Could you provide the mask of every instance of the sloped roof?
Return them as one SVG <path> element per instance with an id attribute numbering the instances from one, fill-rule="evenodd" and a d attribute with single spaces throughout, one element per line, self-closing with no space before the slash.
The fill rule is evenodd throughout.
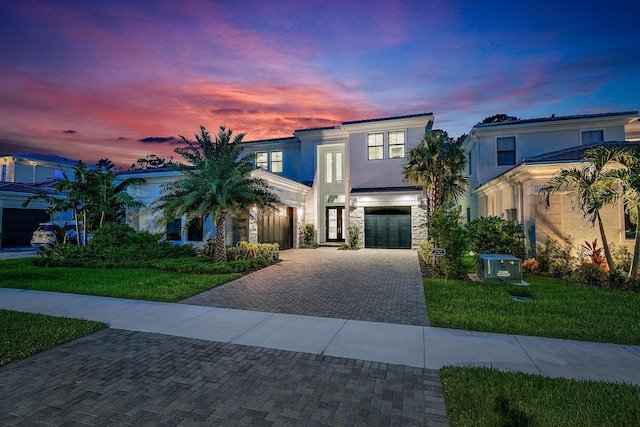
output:
<path id="1" fill-rule="evenodd" d="M 514 120 L 494 123 L 479 123 L 474 126 L 473 129 L 480 129 L 491 128 L 508 125 L 529 124 L 533 123 L 552 122 L 596 118 L 601 118 L 621 116 L 627 116 L 638 115 L 638 111 L 629 111 L 625 112 L 612 112 L 608 113 L 586 114 L 581 115 L 559 116 L 552 115 L 551 117 L 546 117 Z"/>
<path id="2" fill-rule="evenodd" d="M 33 161 L 45 162 L 52 163 L 57 165 L 66 166 L 75 166 L 79 161 L 52 154 L 26 153 L 22 153 L 20 154 L 12 154 L 11 157 L 18 159 Z"/>
<path id="3" fill-rule="evenodd" d="M 581 161 L 586 151 L 601 146 L 605 146 L 611 148 L 615 148 L 640 147 L 640 142 L 614 141 L 608 141 L 604 142 L 598 142 L 590 144 L 575 146 L 526 158 L 520 163 L 541 163 L 564 162 Z"/>
<path id="4" fill-rule="evenodd" d="M 351 121 L 342 122 L 342 125 L 346 125 L 363 123 L 383 121 L 390 120 L 410 118 L 424 116 L 433 116 L 433 113 L 429 112 L 429 113 L 414 114 L 408 115 L 379 118 L 361 120 Z"/>
<path id="5" fill-rule="evenodd" d="M 45 182 L 30 184 L 14 182 L 0 182 L 0 191 L 8 192 L 23 193 L 38 193 L 43 192 L 49 194 L 54 194 L 53 186 L 55 185 L 55 181 L 45 181 Z"/>

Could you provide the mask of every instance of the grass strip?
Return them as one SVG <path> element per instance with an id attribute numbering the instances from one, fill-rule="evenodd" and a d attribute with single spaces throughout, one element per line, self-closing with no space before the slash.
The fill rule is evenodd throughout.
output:
<path id="1" fill-rule="evenodd" d="M 177 302 L 240 277 L 239 273 L 221 274 L 187 274 L 141 268 L 123 269 L 108 269 L 69 267 L 39 267 L 32 264 L 29 258 L 0 261 L 0 287 L 59 292 L 130 299 L 165 302 Z"/>
<path id="2" fill-rule="evenodd" d="M 106 328 L 106 324 L 86 320 L 49 316 L 40 314 L 24 313 L 0 309 L 0 367 L 64 343 L 96 332 Z"/>
<path id="3" fill-rule="evenodd" d="M 477 331 L 537 336 L 634 345 L 640 345 L 640 294 L 572 284 L 560 280 L 528 275 L 525 279 L 532 286 L 526 287 L 503 284 L 492 284 L 468 281 L 454 281 L 425 279 L 424 287 L 431 326 Z M 513 295 L 531 297 L 533 301 L 524 302 L 512 300 Z"/>
<path id="4" fill-rule="evenodd" d="M 633 426 L 640 425 L 640 388 L 633 385 L 551 378 L 521 373 L 506 373 L 487 368 L 464 368 L 444 367 L 440 370 L 448 420 L 452 427 L 469 426 Z"/>

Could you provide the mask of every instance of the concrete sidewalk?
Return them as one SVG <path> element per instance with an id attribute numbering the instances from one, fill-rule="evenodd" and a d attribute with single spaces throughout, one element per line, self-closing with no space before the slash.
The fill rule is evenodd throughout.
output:
<path id="1" fill-rule="evenodd" d="M 110 328 L 154 333 L 219 342 L 275 349 L 432 369 L 438 369 L 445 365 L 490 366 L 506 371 L 518 371 L 554 377 L 599 380 L 640 384 L 640 346 L 595 343 L 545 338 L 485 333 L 427 327 L 308 316 L 162 303 L 15 289 L 0 289 L 0 308 L 59 316 L 83 318 L 107 323 Z"/>

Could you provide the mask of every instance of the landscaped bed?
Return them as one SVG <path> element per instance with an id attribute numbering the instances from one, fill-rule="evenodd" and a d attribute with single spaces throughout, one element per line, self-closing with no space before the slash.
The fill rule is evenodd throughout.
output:
<path id="1" fill-rule="evenodd" d="M 451 426 L 598 426 L 640 426 L 640 388 L 629 385 L 587 381 L 583 382 L 574 380 L 558 379 L 520 373 L 505 373 L 486 368 L 461 368 L 445 367 L 440 370 L 448 419 Z"/>
<path id="2" fill-rule="evenodd" d="M 0 309 L 0 366 L 6 365 L 74 339 L 88 335 L 106 328 L 104 323 L 85 320 L 48 316 L 40 314 L 24 313 Z"/>
<path id="3" fill-rule="evenodd" d="M 532 285 L 527 287 L 512 285 L 436 279 L 425 279 L 424 287 L 431 326 L 478 331 L 571 339 L 587 341 L 639 345 L 640 341 L 640 294 L 567 283 L 561 280 L 537 276 L 525 276 L 525 281 Z M 531 297 L 532 301 L 523 302 L 512 299 L 513 295 Z"/>
<path id="4" fill-rule="evenodd" d="M 0 287 L 59 292 L 162 302 L 177 302 L 240 277 L 240 273 L 218 274 L 189 274 L 143 268 L 92 268 L 70 267 L 46 267 L 34 266 L 31 258 L 0 261 Z"/>

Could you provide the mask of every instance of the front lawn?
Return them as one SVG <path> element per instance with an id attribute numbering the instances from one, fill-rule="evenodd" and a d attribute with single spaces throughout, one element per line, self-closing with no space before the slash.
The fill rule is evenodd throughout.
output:
<path id="1" fill-rule="evenodd" d="M 106 328 L 104 323 L 85 320 L 47 316 L 40 314 L 24 313 L 0 309 L 0 366 L 6 365 L 74 339 L 88 335 Z"/>
<path id="2" fill-rule="evenodd" d="M 34 266 L 29 258 L 0 261 L 0 287 L 59 292 L 162 302 L 177 302 L 241 277 L 239 273 L 223 274 L 186 274 L 142 268 L 125 269 L 117 268 L 110 269 L 98 268 L 63 267 L 42 267 Z"/>
<path id="3" fill-rule="evenodd" d="M 505 373 L 487 368 L 464 368 L 442 367 L 440 371 L 448 419 L 451 427 L 466 426 L 635 426 L 640 425 L 640 388 L 628 385 L 588 381 L 584 382 L 565 379 L 557 379 L 520 373 Z"/>
<path id="4" fill-rule="evenodd" d="M 468 281 L 450 281 L 438 279 L 424 279 L 424 287 L 431 326 L 466 330 L 549 337 L 589 341 L 639 345 L 640 341 L 640 294 L 572 284 L 560 280 L 526 275 L 525 279 L 531 286 L 527 287 L 502 284 L 492 284 Z M 534 301 L 526 302 L 514 301 L 511 295 L 530 296 Z"/>

